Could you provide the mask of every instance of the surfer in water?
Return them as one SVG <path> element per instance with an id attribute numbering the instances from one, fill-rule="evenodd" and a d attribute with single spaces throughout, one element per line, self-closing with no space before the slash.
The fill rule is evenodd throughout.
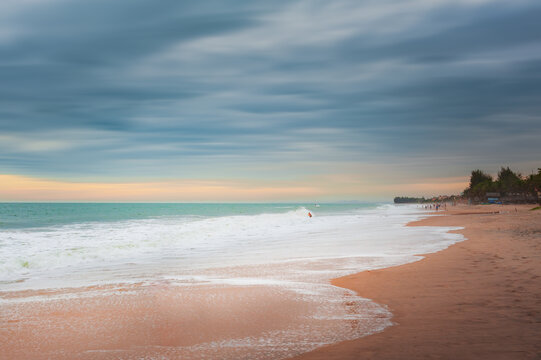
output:
<path id="1" fill-rule="evenodd" d="M 311 212 L 308 212 L 308 215 L 311 219 L 312 215 Z"/>

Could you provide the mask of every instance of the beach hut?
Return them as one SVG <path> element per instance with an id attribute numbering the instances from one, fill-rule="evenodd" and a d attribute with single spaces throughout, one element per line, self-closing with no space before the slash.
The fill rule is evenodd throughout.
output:
<path id="1" fill-rule="evenodd" d="M 500 197 L 501 197 L 500 193 L 498 192 L 487 192 L 485 196 L 486 196 L 486 202 L 492 204 L 501 203 Z"/>

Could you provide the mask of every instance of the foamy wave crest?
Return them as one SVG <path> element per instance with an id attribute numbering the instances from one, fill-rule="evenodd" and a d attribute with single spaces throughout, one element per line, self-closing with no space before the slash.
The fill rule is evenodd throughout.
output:
<path id="1" fill-rule="evenodd" d="M 267 213 L 256 215 L 242 215 L 211 217 L 186 216 L 99 223 L 85 223 L 43 228 L 0 231 L 0 281 L 13 287 L 21 281 L 46 286 L 47 279 L 77 278 L 86 284 L 93 284 L 104 279 L 116 282 L 145 280 L 158 277 L 172 269 L 178 274 L 186 274 L 196 269 L 287 261 L 362 256 L 407 256 L 439 250 L 456 241 L 456 234 L 444 234 L 449 229 L 441 228 L 428 231 L 412 227 L 404 228 L 404 224 L 420 216 L 403 208 L 388 206 L 370 210 L 336 214 L 315 213 L 301 206 L 282 213 Z M 314 216 L 308 217 L 310 211 Z"/>
<path id="2" fill-rule="evenodd" d="M 296 209 L 291 211 L 285 214 L 297 216 L 299 217 L 306 218 L 311 211 L 307 209 L 304 207 L 301 206 Z"/>
<path id="3" fill-rule="evenodd" d="M 285 213 L 201 218 L 180 217 L 176 218 L 126 221 L 110 223 L 96 223 L 78 224 L 42 229 L 10 231 L 3 231 L 4 245 L 0 247 L 0 279 L 5 281 L 37 272 L 86 265 L 116 264 L 128 261 L 151 261 L 165 256 L 169 257 L 203 256 L 205 252 L 223 252 L 227 249 L 235 249 L 261 238 L 271 239 L 295 232 L 301 231 L 311 224 L 307 209 L 302 207 Z"/>

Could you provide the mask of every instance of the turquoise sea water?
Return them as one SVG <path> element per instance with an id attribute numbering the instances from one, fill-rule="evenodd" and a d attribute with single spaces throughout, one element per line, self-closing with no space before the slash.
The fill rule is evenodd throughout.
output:
<path id="1" fill-rule="evenodd" d="M 417 255 L 440 250 L 461 239 L 460 235 L 447 233 L 450 228 L 405 227 L 407 223 L 425 216 L 417 206 L 367 203 L 359 204 L 186 204 L 164 203 L 0 203 L 0 316 L 23 313 L 37 306 L 79 307 L 83 302 L 113 304 L 149 299 L 153 307 L 156 292 L 166 291 L 179 309 L 204 309 L 205 316 L 197 318 L 204 328 L 209 309 L 222 309 L 225 294 L 235 309 L 251 302 L 253 294 L 265 292 L 265 299 L 279 299 L 286 304 L 298 304 L 308 312 L 303 316 L 295 315 L 285 328 L 269 330 L 255 336 L 230 339 L 224 334 L 227 343 L 238 345 L 230 359 L 245 358 L 271 359 L 286 358 L 322 345 L 353 339 L 378 331 L 391 324 L 389 311 L 349 291 L 330 285 L 329 279 L 360 271 L 398 265 L 420 259 Z M 204 342 L 192 347 L 177 347 L 173 358 L 226 358 L 223 354 L 210 356 L 222 348 L 222 343 Z M 193 321 L 193 312 L 184 310 L 187 324 Z M 221 289 L 240 287 L 243 291 L 222 293 Z M 124 322 L 121 313 L 116 317 Z"/>
<path id="2" fill-rule="evenodd" d="M 0 203 L 0 290 L 60 287 L 73 287 L 107 283 L 118 283 L 142 281 L 155 282 L 165 278 L 185 279 L 188 275 L 199 279 L 209 269 L 226 267 L 232 269 L 240 266 L 298 261 L 310 263 L 319 259 L 342 259 L 346 257 L 362 259 L 359 266 L 375 267 L 410 259 L 413 254 L 426 253 L 447 245 L 452 239 L 436 230 L 431 233 L 415 228 L 405 228 L 404 224 L 421 216 L 420 208 L 371 203 L 351 204 L 302 204 L 298 203 L 236 204 L 144 203 Z"/>
<path id="3" fill-rule="evenodd" d="M 124 203 L 0 203 L 0 229 L 20 229 L 63 225 L 92 222 L 109 222 L 142 219 L 177 217 L 216 217 L 225 216 L 285 213 L 299 207 L 303 207 L 310 211 L 325 214 L 337 214 L 359 209 L 375 208 L 379 204 L 373 203 L 345 204 L 325 204 L 289 203 L 263 203 L 259 204 L 249 203 Z"/>

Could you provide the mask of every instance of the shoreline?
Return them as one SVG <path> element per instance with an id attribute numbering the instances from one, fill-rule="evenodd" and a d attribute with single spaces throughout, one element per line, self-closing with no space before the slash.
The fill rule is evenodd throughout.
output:
<path id="1" fill-rule="evenodd" d="M 410 223 L 406 226 L 460 226 L 463 230 L 451 230 L 463 234 L 466 239 L 438 252 L 424 255 L 421 261 L 378 270 L 367 271 L 331 280 L 333 285 L 346 288 L 387 308 L 393 315 L 392 321 L 394 325 L 372 335 L 323 347 L 293 358 L 297 360 L 342 359 L 406 359 L 410 358 L 459 359 L 537 359 L 541 358 L 541 273 L 541 211 L 532 212 L 530 205 L 492 205 L 488 206 L 458 206 L 441 213 L 445 216 L 433 216 Z"/>
<path id="2" fill-rule="evenodd" d="M 514 208 L 497 206 L 465 207 L 449 208 L 446 214 L 467 216 L 434 216 L 411 222 L 407 226 L 437 226 L 441 234 L 448 230 L 463 234 L 466 239 L 439 251 L 421 255 L 421 260 L 354 274 L 360 268 L 345 261 L 342 266 L 351 267 L 350 275 L 319 283 L 306 277 L 306 289 L 299 288 L 297 271 L 294 280 L 296 290 L 270 283 L 255 287 L 248 282 L 193 284 L 183 290 L 166 279 L 149 284 L 139 283 L 130 285 L 79 289 L 81 294 L 59 291 L 58 298 L 45 302 L 7 301 L 0 312 L 0 348 L 8 358 L 37 358 L 130 359 L 160 356 L 166 358 L 247 358 L 250 346 L 270 360 L 299 354 L 294 359 L 348 359 L 469 358 L 512 359 L 541 357 L 534 333 L 541 333 L 539 311 L 541 303 L 539 256 L 541 248 L 541 212 L 526 212 L 527 206 L 514 213 Z M 474 275 L 493 262 L 510 273 L 509 293 L 503 304 L 485 299 L 500 296 L 488 292 L 470 295 L 472 289 L 490 290 L 495 288 L 493 283 L 480 285 L 474 281 L 484 278 Z M 471 240 L 487 231 L 487 227 L 497 226 L 497 231 L 488 235 L 512 234 L 511 238 L 497 239 L 498 248 L 511 249 L 503 254 L 487 254 L 486 239 L 479 243 Z M 255 266 L 229 269 L 237 277 L 242 274 L 265 278 L 277 273 L 280 268 Z M 314 296 L 313 285 L 326 284 L 318 290 L 323 300 L 338 291 L 344 292 L 339 312 L 320 304 Z M 488 354 L 479 345 L 494 342 L 503 346 L 509 334 L 504 332 L 495 335 L 489 332 L 498 327 L 515 331 L 514 347 L 497 348 Z M 348 332 L 362 330 L 367 311 L 374 312 L 370 326 L 387 324 L 371 335 L 355 334 L 351 337 Z M 431 228 L 409 229 L 416 236 L 428 239 L 426 250 L 431 252 Z M 329 271 L 331 264 L 323 261 L 311 265 L 303 263 L 299 270 Z M 295 323 L 308 333 L 287 333 L 270 341 L 269 334 L 292 328 Z M 19 297 L 26 298 L 33 293 L 18 292 L 4 295 L 5 300 Z M 509 280 L 501 273 L 487 274 L 496 283 Z M 417 238 L 399 237 L 393 244 L 400 247 Z M 522 246 L 509 248 L 509 239 L 520 238 Z M 310 319 L 321 310 L 320 319 L 301 324 L 299 319 Z M 516 296 L 527 293 L 529 300 L 515 304 Z M 463 333 L 471 334 L 472 340 L 464 346 Z M 338 314 L 345 315 L 346 325 L 341 319 L 331 320 Z M 518 325 L 509 326 L 509 319 L 518 318 Z M 466 245 L 468 251 L 450 256 Z M 308 298 L 299 297 L 299 289 L 306 291 Z M 497 315 L 483 313 L 492 306 Z M 44 291 L 43 295 L 54 297 L 55 292 Z M 317 340 L 310 340 L 310 334 L 319 334 Z M 461 262 L 466 259 L 476 263 L 467 265 Z M 522 313 L 513 314 L 518 305 Z M 503 306 L 508 306 L 512 313 L 507 313 Z M 385 241 L 382 236 L 374 241 Z"/>
<path id="3" fill-rule="evenodd" d="M 402 258 L 363 256 L 357 257 L 347 256 L 342 258 L 300 259 L 284 262 L 214 268 L 194 272 L 195 278 L 186 273 L 174 274 L 148 282 L 104 284 L 73 288 L 26 290 L 0 293 L 0 353 L 9 358 L 33 359 L 62 358 L 98 359 L 181 358 L 243 358 L 278 359 L 304 353 L 326 344 L 337 343 L 346 339 L 355 339 L 390 325 L 390 314 L 377 304 L 357 296 L 352 291 L 330 285 L 330 280 L 340 274 L 353 273 L 359 269 L 385 266 L 398 263 Z M 405 221 L 401 210 L 396 217 L 394 209 L 386 208 L 377 213 L 375 218 L 364 216 L 365 227 L 357 220 L 342 229 L 356 247 L 358 229 L 367 230 L 374 223 L 371 239 L 385 248 L 397 243 L 396 234 L 401 234 Z M 430 236 L 420 229 L 411 231 L 415 236 L 405 236 L 401 247 L 419 243 L 426 245 L 415 249 L 431 249 Z M 332 248 L 339 245 L 326 232 L 319 239 Z M 383 210 L 390 210 L 386 222 L 378 218 Z M 406 219 L 411 220 L 419 217 L 407 215 Z M 433 232 L 440 236 L 445 230 Z M 403 257 L 410 258 L 413 252 Z M 395 234 L 390 227 L 397 229 Z"/>

